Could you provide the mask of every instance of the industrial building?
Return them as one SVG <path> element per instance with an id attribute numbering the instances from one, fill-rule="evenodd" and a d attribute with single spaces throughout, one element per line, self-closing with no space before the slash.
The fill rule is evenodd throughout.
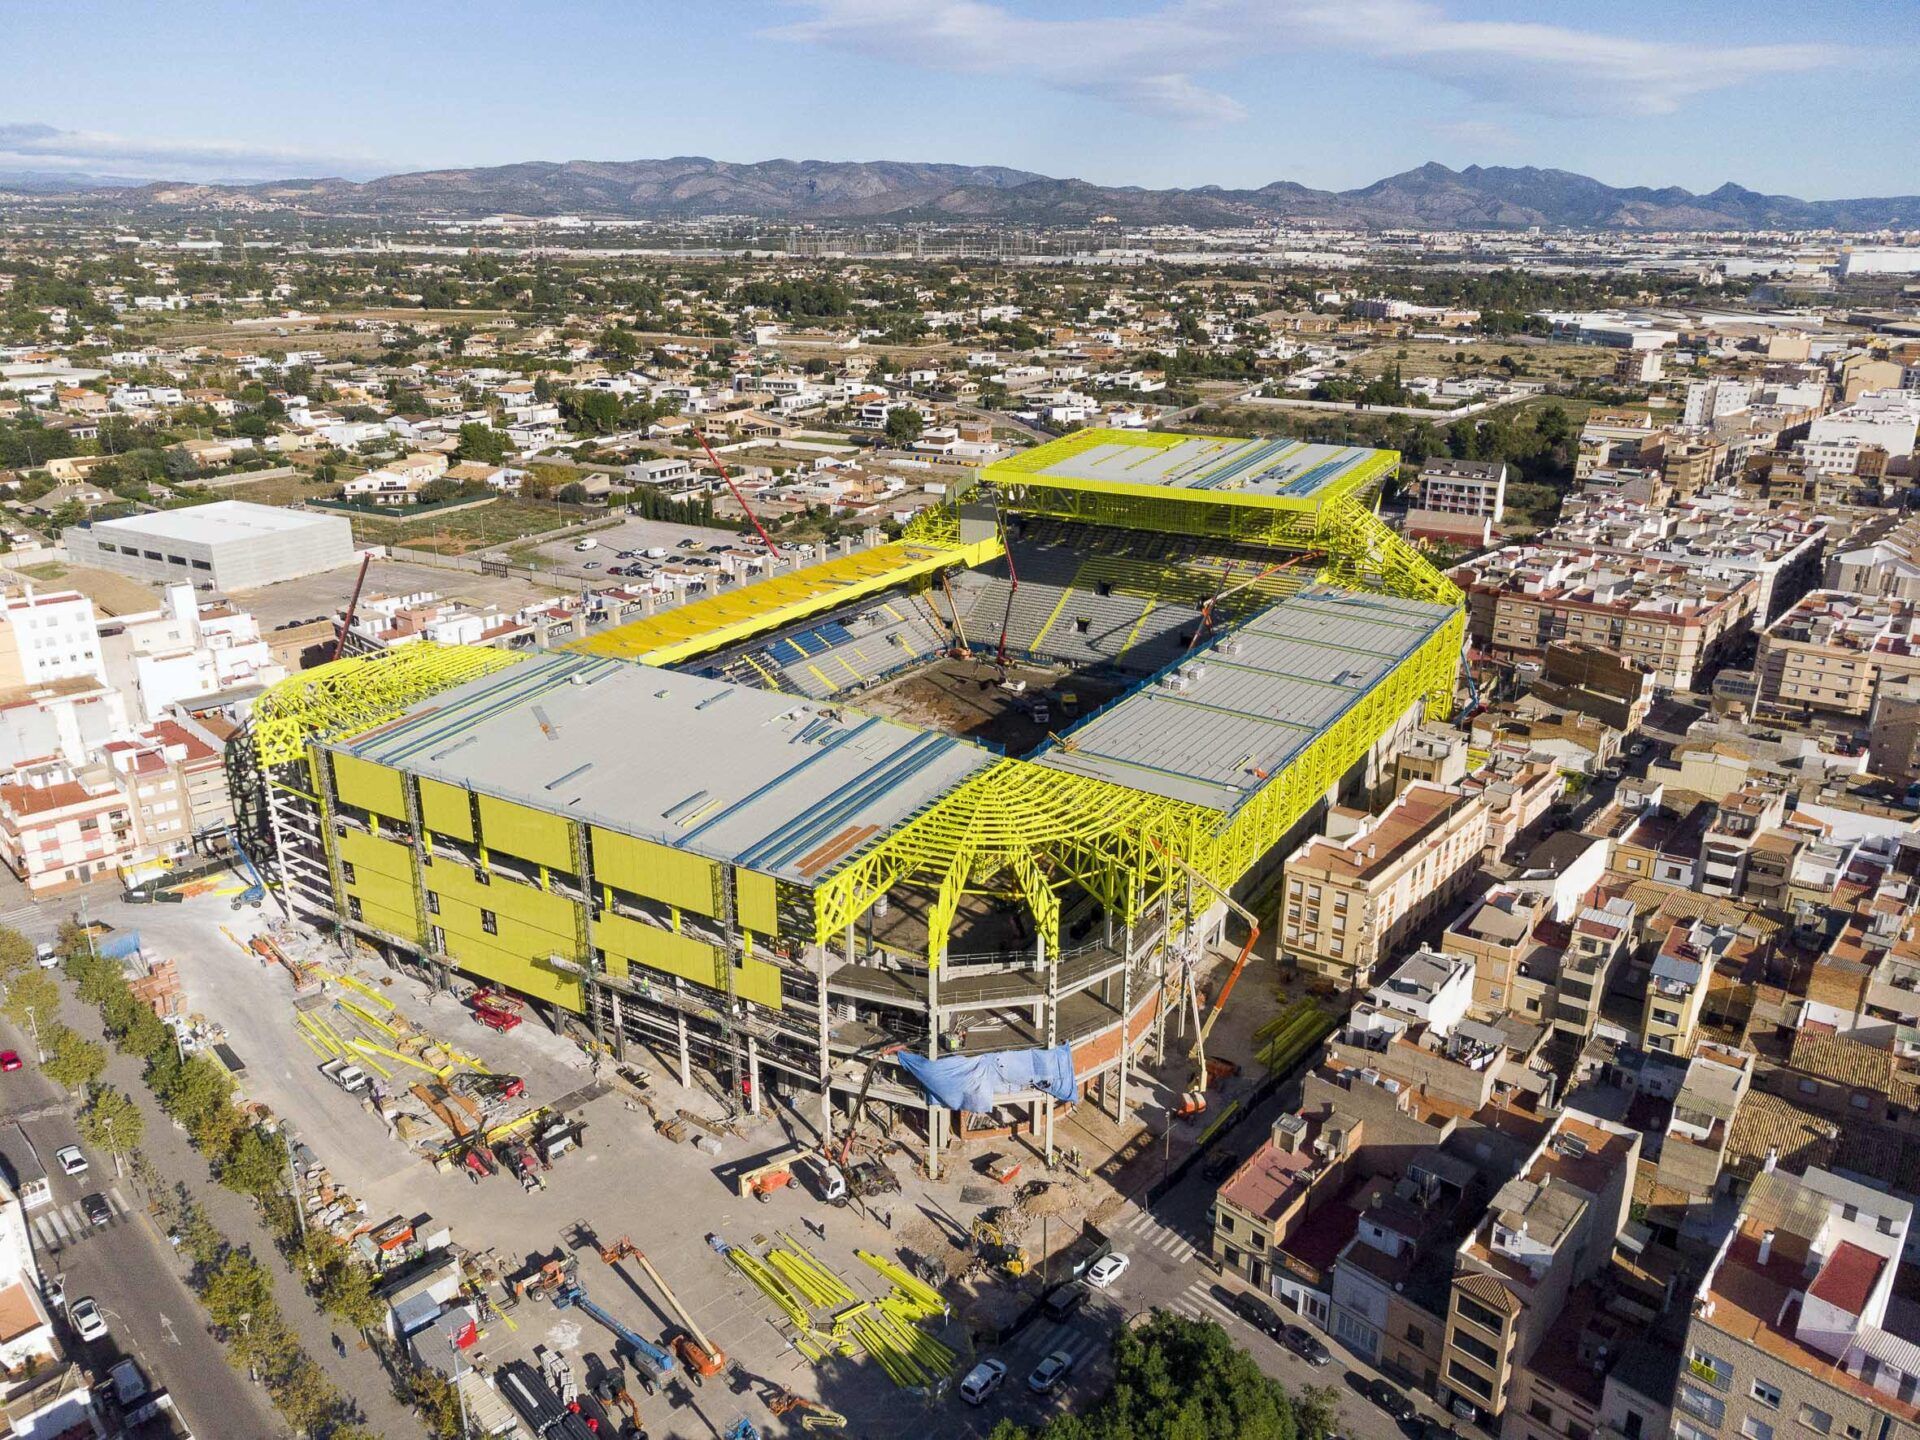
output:
<path id="1" fill-rule="evenodd" d="M 1464 627 L 1460 591 L 1374 516 L 1369 502 L 1396 459 L 1388 452 L 1260 440 L 1090 430 L 984 468 L 974 485 L 899 541 L 613 628 L 546 655 L 424 644 L 321 666 L 275 688 L 235 744 L 249 841 L 291 907 L 409 961 L 510 987 L 624 1051 L 643 1043 L 687 1077 L 699 1066 L 754 1108 L 771 1091 L 831 1106 L 863 1089 L 924 1137 L 933 1169 L 960 1116 L 937 1105 L 885 1054 L 898 1047 L 935 1059 L 1069 1047 L 1077 1086 L 1120 1119 L 1130 1110 L 1128 1057 L 1164 1052 L 1175 1016 L 1196 1011 L 1200 960 L 1225 923 L 1224 893 L 1272 878 L 1285 842 L 1347 781 L 1387 764 L 1401 736 L 1451 707 Z M 932 675 L 1032 727 L 1020 749 L 888 713 L 894 689 Z M 1031 1088 L 1004 1090 L 987 1125 L 1030 1127 L 1052 1147 L 1054 1099 Z M 1057 678 L 1057 700 L 1085 691 L 1087 712 L 1039 721 L 1013 670 Z"/>
<path id="2" fill-rule="evenodd" d="M 349 519 L 239 501 L 220 501 L 205 505 L 143 514 L 70 529 L 61 538 L 72 560 L 154 583 L 190 583 L 197 588 L 228 592 L 252 589 L 349 565 L 357 559 Z"/>

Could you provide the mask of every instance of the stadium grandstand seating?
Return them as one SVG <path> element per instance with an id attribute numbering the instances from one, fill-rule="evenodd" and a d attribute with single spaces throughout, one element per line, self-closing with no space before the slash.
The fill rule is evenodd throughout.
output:
<path id="1" fill-rule="evenodd" d="M 823 699 L 865 685 L 931 657 L 949 646 L 921 599 L 896 593 L 865 604 L 853 611 L 788 629 L 772 638 L 719 655 L 706 672 L 757 687 Z"/>
<path id="2" fill-rule="evenodd" d="M 1308 568 L 1279 568 L 1273 553 L 1220 541 L 1037 520 L 1017 527 L 1009 537 L 1013 561 L 997 560 L 917 593 L 899 591 L 716 655 L 702 673 L 821 700 L 865 687 L 962 642 L 979 652 L 997 651 L 1003 623 L 1009 656 L 1125 675 L 1148 675 L 1172 663 L 1191 645 L 1209 599 L 1215 626 L 1233 626 L 1297 590 L 1311 577 Z"/>

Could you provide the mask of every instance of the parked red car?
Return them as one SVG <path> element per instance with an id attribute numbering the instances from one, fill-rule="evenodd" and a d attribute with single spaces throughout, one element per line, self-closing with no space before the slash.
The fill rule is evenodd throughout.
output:
<path id="1" fill-rule="evenodd" d="M 12 1050 L 0 1051 L 0 1072 L 12 1073 L 23 1068 L 23 1062 L 18 1053 Z"/>

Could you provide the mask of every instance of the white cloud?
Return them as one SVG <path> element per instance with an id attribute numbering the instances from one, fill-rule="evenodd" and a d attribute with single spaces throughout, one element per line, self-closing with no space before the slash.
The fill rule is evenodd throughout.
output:
<path id="1" fill-rule="evenodd" d="M 46 124 L 0 122 L 0 166 L 14 169 L 104 171 L 127 177 L 199 180 L 284 178 L 377 173 L 381 167 L 372 157 L 317 153 L 294 148 L 224 140 L 191 140 L 125 136 L 105 132 L 61 129 Z"/>
<path id="2" fill-rule="evenodd" d="M 850 50 L 907 65 L 953 73 L 1019 77 L 1062 91 L 1092 95 L 1141 113 L 1192 123 L 1222 123 L 1247 117 L 1240 102 L 1205 81 L 1251 60 L 1286 55 L 1346 54 L 1441 80 L 1471 96 L 1538 114 L 1670 113 L 1697 96 L 1767 78 L 1831 66 L 1846 57 L 1844 48 L 1828 44 L 1701 46 L 1609 34 L 1557 24 L 1454 19 L 1436 0 L 1168 0 L 1156 9 L 1092 19 L 1034 19 L 989 0 L 789 0 L 804 15 L 769 32 L 774 38 Z"/>

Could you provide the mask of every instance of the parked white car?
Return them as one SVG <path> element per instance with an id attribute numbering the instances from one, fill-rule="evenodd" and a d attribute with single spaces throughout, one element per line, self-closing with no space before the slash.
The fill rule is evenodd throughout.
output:
<path id="1" fill-rule="evenodd" d="M 1130 1266 L 1129 1256 L 1116 1252 L 1104 1256 L 1089 1269 L 1086 1276 L 1087 1283 L 1094 1288 L 1103 1289 L 1109 1288 Z"/>
<path id="2" fill-rule="evenodd" d="M 91 1342 L 105 1337 L 109 1332 L 109 1328 L 97 1302 L 91 1297 L 84 1297 L 74 1302 L 68 1313 L 70 1322 L 82 1340 Z"/>

